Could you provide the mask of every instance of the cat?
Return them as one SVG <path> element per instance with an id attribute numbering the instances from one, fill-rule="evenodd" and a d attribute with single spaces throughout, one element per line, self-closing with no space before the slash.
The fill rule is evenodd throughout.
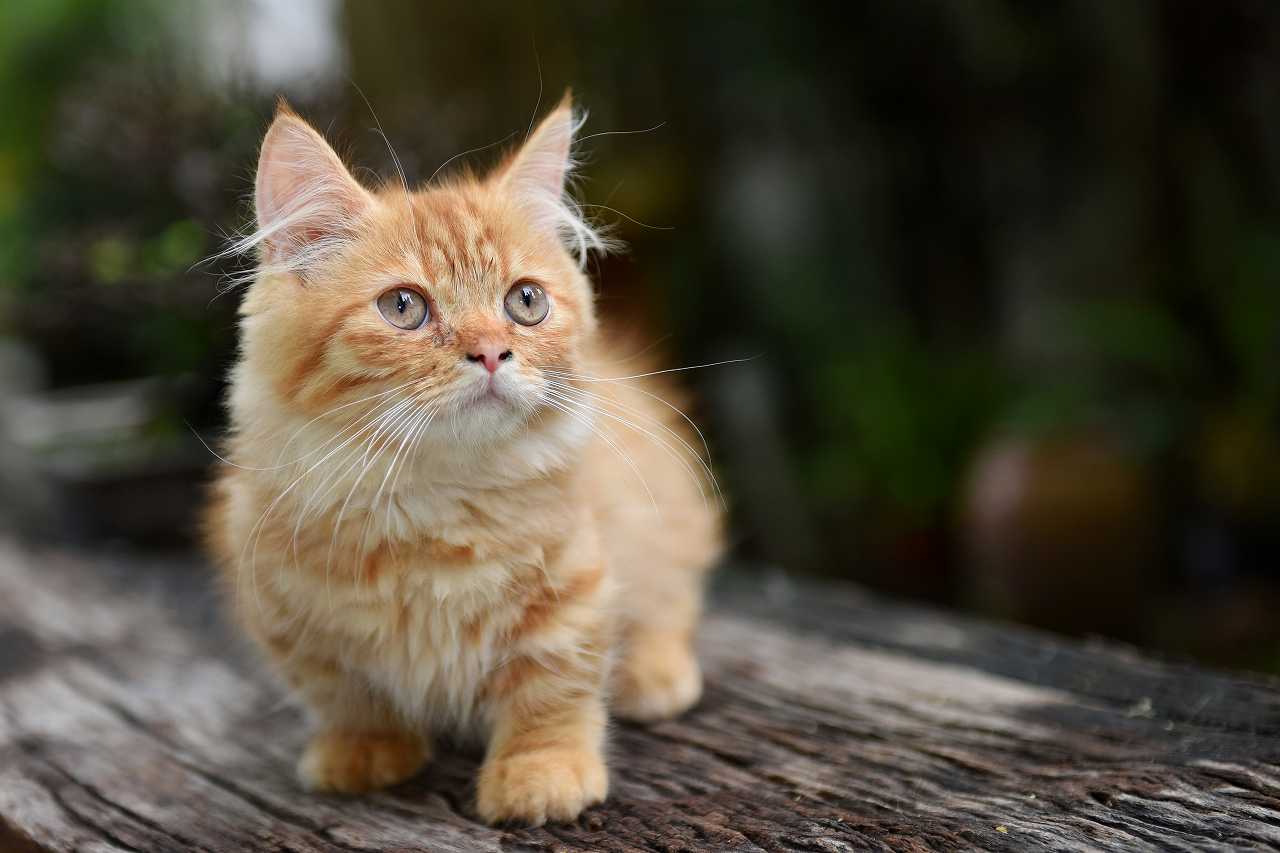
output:
<path id="1" fill-rule="evenodd" d="M 357 181 L 322 136 L 282 101 L 261 145 L 255 183 L 256 230 L 232 249 L 256 252 L 257 264 L 240 308 L 240 350 L 229 381 L 230 430 L 205 519 L 206 539 L 238 620 L 314 718 L 314 730 L 297 766 L 301 783 L 310 790 L 357 793 L 405 781 L 428 763 L 436 737 L 476 739 L 486 747 L 473 798 L 476 815 L 489 823 L 567 821 L 608 795 L 605 744 L 608 712 L 640 722 L 669 718 L 695 705 L 703 682 L 693 648 L 706 573 L 721 553 L 722 519 L 713 479 L 664 373 L 637 364 L 603 328 L 584 264 L 589 252 L 608 247 L 567 192 L 578 119 L 567 96 L 489 175 L 466 174 L 413 189 L 401 181 L 370 190 Z"/>

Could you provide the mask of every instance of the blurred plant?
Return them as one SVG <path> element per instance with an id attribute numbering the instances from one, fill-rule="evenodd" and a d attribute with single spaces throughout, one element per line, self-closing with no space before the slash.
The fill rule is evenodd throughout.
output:
<path id="1" fill-rule="evenodd" d="M 989 352 L 948 353 L 925 348 L 913 335 L 901 330 L 868 334 L 848 353 L 830 362 L 820 373 L 817 385 L 831 390 L 826 402 L 819 451 L 811 460 L 810 480 L 819 499 L 846 506 L 869 501 L 890 502 L 920 520 L 932 518 L 948 504 L 973 446 L 991 420 L 993 410 L 1006 391 L 998 364 Z"/>
<path id="2" fill-rule="evenodd" d="M 206 379 L 192 408 L 170 407 L 156 430 L 218 424 L 217 381 L 233 342 L 235 295 L 216 299 L 217 274 L 189 268 L 242 220 L 255 149 L 277 85 L 360 163 L 392 176 L 391 144 L 410 181 L 490 163 L 565 84 L 589 107 L 585 200 L 616 225 L 634 253 L 592 262 L 603 308 L 644 343 L 657 340 L 683 365 L 764 353 L 740 383 L 723 368 L 688 374 L 711 389 L 708 430 L 719 461 L 745 488 L 732 489 L 753 556 L 855 576 L 880 586 L 944 596 L 956 567 L 956 522 L 970 460 L 1024 447 L 1028 481 L 1044 475 L 1040 517 L 1060 513 L 1086 530 L 1100 506 L 1138 531 L 1161 524 L 1161 542 L 1143 552 L 1168 582 L 1173 564 L 1213 563 L 1222 576 L 1247 563 L 1274 567 L 1280 516 L 1280 160 L 1277 138 L 1280 14 L 1261 4 L 959 4 L 937 0 L 804 8 L 743 2 L 731 14 L 699 4 L 653 12 L 640 4 L 433 5 L 413 1 L 169 4 L 157 0 L 49 0 L 0 6 L 0 326 L 47 359 L 55 386 L 186 372 Z M 324 71 L 315 85 L 252 82 L 255 51 L 285 30 L 297 49 L 304 18 L 332 26 L 333 53 L 294 49 Z M 1115 510 L 1078 482 L 1072 459 L 1098 460 L 1099 482 L 1144 484 L 1124 492 L 1159 506 Z"/>
<path id="3" fill-rule="evenodd" d="M 48 361 L 54 385 L 79 384 L 153 374 L 195 372 L 214 378 L 226 353 L 234 300 L 215 301 L 217 277 L 191 267 L 212 251 L 220 234 L 235 228 L 240 212 L 227 204 L 228 192 L 252 155 L 266 98 L 213 86 L 191 62 L 185 62 L 172 7 L 157 1 L 8 4 L 0 8 L 0 101 L 7 105 L 0 135 L 0 322 L 35 345 Z"/>
<path id="4" fill-rule="evenodd" d="M 0 286 L 12 289 L 36 263 L 25 247 L 48 217 L 41 212 L 37 201 L 58 99 L 57 95 L 81 72 L 80 60 L 100 36 L 108 10 L 105 5 L 70 0 L 55 0 L 39 3 L 16 3 L 0 5 L 0 102 L 5 105 L 6 120 L 0 124 Z"/>

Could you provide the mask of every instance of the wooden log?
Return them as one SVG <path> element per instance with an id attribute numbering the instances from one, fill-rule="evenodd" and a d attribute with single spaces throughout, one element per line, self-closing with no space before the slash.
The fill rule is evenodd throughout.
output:
<path id="1" fill-rule="evenodd" d="M 650 728 L 616 724 L 611 736 L 612 797 L 573 824 L 533 829 L 483 827 L 471 814 L 476 756 L 448 750 L 418 779 L 383 793 L 353 799 L 303 793 L 292 770 L 304 733 L 302 720 L 222 621 L 207 575 L 198 563 L 35 551 L 0 543 L 0 851 L 444 851 L 485 850 L 700 851 L 1252 849 L 1280 847 L 1280 683 L 1160 663 L 1116 647 L 1075 642 L 886 602 L 847 587 L 799 585 L 778 575 L 738 573 L 723 577 L 700 642 L 708 676 L 707 696 L 694 713 Z"/>

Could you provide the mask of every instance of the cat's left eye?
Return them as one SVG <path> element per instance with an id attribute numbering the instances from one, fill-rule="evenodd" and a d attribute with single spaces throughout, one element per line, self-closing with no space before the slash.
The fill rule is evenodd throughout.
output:
<path id="1" fill-rule="evenodd" d="M 521 325 L 533 326 L 545 319 L 549 312 L 550 306 L 549 300 L 541 286 L 524 280 L 516 284 L 510 289 L 505 299 L 505 308 L 510 318 Z"/>
<path id="2" fill-rule="evenodd" d="M 405 330 L 414 330 L 420 328 L 428 318 L 428 311 L 425 299 L 422 295 L 413 289 L 401 287 L 386 291 L 377 300 L 377 307 L 383 318 L 396 327 Z"/>

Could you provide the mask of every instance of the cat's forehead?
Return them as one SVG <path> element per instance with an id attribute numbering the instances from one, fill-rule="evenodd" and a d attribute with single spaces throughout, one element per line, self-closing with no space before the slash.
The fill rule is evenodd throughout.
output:
<path id="1" fill-rule="evenodd" d="M 430 280 L 438 282 L 450 281 L 461 286 L 479 279 L 507 280 L 512 276 L 518 260 L 528 254 L 528 248 L 521 243 L 521 230 L 508 220 L 500 202 L 479 188 L 453 187 L 434 189 L 407 194 L 400 192 L 382 199 L 393 214 L 386 223 L 384 236 L 398 254 L 411 254 Z"/>

